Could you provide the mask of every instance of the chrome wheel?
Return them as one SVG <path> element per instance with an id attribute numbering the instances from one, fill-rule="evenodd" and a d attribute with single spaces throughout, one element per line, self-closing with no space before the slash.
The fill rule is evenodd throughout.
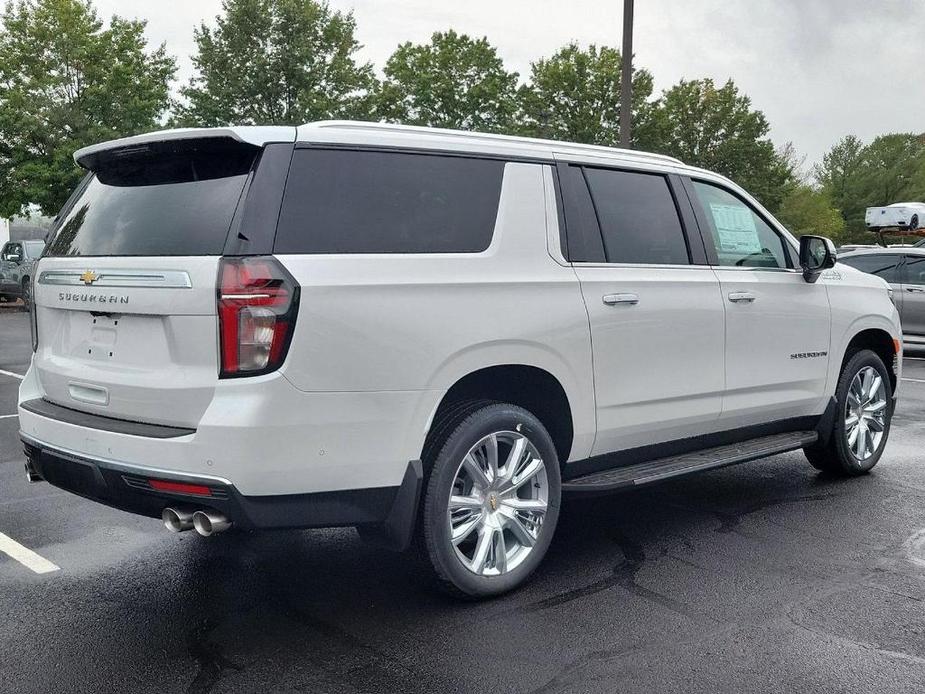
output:
<path id="1" fill-rule="evenodd" d="M 887 410 L 887 401 L 883 381 L 877 370 L 870 366 L 865 366 L 855 376 L 849 389 L 846 404 L 844 428 L 848 446 L 854 456 L 860 461 L 867 460 L 878 451 L 885 431 Z"/>
<path id="2" fill-rule="evenodd" d="M 456 471 L 447 507 L 447 532 L 458 559 L 469 571 L 482 576 L 500 575 L 513 570 L 525 560 L 537 542 L 547 512 L 549 487 L 545 465 L 535 446 L 521 433 L 510 431 L 500 431 L 484 437 L 470 449 Z"/>

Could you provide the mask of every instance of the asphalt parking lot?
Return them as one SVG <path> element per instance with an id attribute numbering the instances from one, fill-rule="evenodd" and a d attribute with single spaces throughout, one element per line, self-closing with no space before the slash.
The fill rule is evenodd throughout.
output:
<path id="1" fill-rule="evenodd" d="M 549 556 L 533 581 L 517 593 L 483 604 L 461 604 L 438 595 L 405 557 L 366 547 L 352 530 L 229 534 L 203 539 L 192 533 L 169 535 L 159 523 L 106 508 L 24 478 L 15 407 L 18 378 L 27 369 L 30 353 L 27 314 L 0 307 L 0 532 L 47 562 L 25 556 L 25 565 L 0 552 L 0 692 L 562 692 L 834 692 L 921 692 L 925 687 L 925 354 L 906 359 L 902 393 L 886 455 L 871 475 L 846 481 L 818 475 L 798 453 L 703 474 L 631 494 L 567 503 Z"/>

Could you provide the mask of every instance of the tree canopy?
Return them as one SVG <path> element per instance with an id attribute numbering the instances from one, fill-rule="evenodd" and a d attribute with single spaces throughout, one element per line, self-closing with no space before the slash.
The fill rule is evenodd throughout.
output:
<path id="1" fill-rule="evenodd" d="M 814 169 L 815 180 L 831 198 L 841 213 L 854 240 L 870 236 L 865 232 L 864 217 L 866 207 L 887 205 L 897 202 L 925 200 L 925 134 L 898 133 L 879 136 L 865 146 L 856 136 L 846 136 L 834 145 Z"/>
<path id="2" fill-rule="evenodd" d="M 216 17 L 214 29 L 203 23 L 194 32 L 197 50 L 192 59 L 196 72 L 189 84 L 180 90 L 185 102 L 177 105 L 175 120 L 177 124 L 207 126 L 234 124 L 297 124 L 325 118 L 364 118 L 370 115 L 370 94 L 375 85 L 372 65 L 357 61 L 356 54 L 360 47 L 355 37 L 356 23 L 353 14 L 332 10 L 327 2 L 312 0 L 223 0 L 223 14 Z"/>
<path id="3" fill-rule="evenodd" d="M 772 211 L 779 207 L 786 186 L 795 177 L 790 162 L 776 152 L 773 144 L 767 136 L 770 128 L 763 113 L 752 108 L 751 100 L 740 92 L 731 80 L 718 88 L 711 79 L 683 81 L 664 92 L 657 107 L 652 127 L 654 150 L 680 158 L 686 163 L 715 171 L 734 180 L 754 195 Z"/>
<path id="4" fill-rule="evenodd" d="M 529 82 L 520 89 L 521 112 L 519 128 L 523 133 L 538 137 L 610 146 L 617 146 L 620 140 L 619 121 L 622 59 L 619 51 L 611 47 L 591 45 L 585 50 L 573 43 L 564 47 L 550 57 L 532 63 Z M 653 147 L 652 118 L 656 105 L 652 102 L 653 78 L 647 70 L 641 69 L 633 73 L 633 145 L 645 149 Z"/>
<path id="5" fill-rule="evenodd" d="M 484 38 L 477 39 L 450 31 L 433 33 L 430 44 L 404 43 L 390 56 L 384 67 L 385 77 L 378 96 L 378 114 L 386 120 L 418 125 L 494 132 L 507 131 L 512 128 L 517 106 L 516 95 L 518 74 L 507 71 L 496 49 Z"/>
<path id="6" fill-rule="evenodd" d="M 83 175 L 71 158 L 76 149 L 96 142 L 155 129 L 169 104 L 169 85 L 175 73 L 175 64 L 163 45 L 149 51 L 144 36 L 145 23 L 113 17 L 106 28 L 88 0 L 21 0 L 6 3 L 0 34 L 0 216 L 13 216 L 34 203 L 46 214 L 55 214 Z"/>
<path id="7" fill-rule="evenodd" d="M 777 217 L 791 232 L 798 236 L 809 234 L 826 236 L 839 243 L 844 242 L 845 223 L 839 211 L 834 205 L 830 196 L 826 191 L 816 189 L 806 184 L 798 184 L 791 187 L 783 197 Z"/>
<path id="8" fill-rule="evenodd" d="M 37 204 L 48 215 L 59 209 L 83 173 L 72 161 L 73 151 L 91 143 L 157 129 L 164 125 L 295 124 L 337 117 L 525 135 L 609 146 L 618 145 L 622 56 L 615 47 L 571 43 L 533 62 L 525 79 L 507 68 L 497 49 L 486 39 L 449 30 L 434 33 L 427 43 L 400 43 L 377 75 L 372 64 L 361 59 L 353 12 L 333 10 L 326 0 L 224 0 L 218 17 L 195 28 L 194 76 L 171 96 L 176 63 L 163 46 L 149 47 L 144 37 L 145 23 L 115 16 L 107 23 L 100 20 L 90 0 L 7 0 L 0 25 L 0 216 L 12 216 Z M 742 185 L 798 233 L 812 230 L 841 238 L 870 240 L 863 223 L 865 207 L 925 199 L 925 134 L 885 134 L 866 144 L 850 135 L 837 142 L 813 170 L 813 185 L 801 180 L 802 162 L 790 144 L 775 150 L 767 118 L 731 80 L 717 85 L 710 79 L 683 80 L 656 96 L 650 71 L 638 67 L 633 74 L 633 147 L 666 154 L 725 175 Z"/>

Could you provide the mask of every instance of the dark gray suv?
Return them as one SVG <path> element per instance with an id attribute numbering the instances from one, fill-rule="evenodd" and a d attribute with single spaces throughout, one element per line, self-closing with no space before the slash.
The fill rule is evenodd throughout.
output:
<path id="1" fill-rule="evenodd" d="M 893 291 L 893 298 L 900 314 L 905 341 L 908 345 L 925 346 L 925 247 L 896 247 L 865 249 L 839 255 L 838 262 L 849 265 L 865 272 L 879 276 L 891 285 Z"/>
<path id="2" fill-rule="evenodd" d="M 0 252 L 0 300 L 7 301 L 13 301 L 18 298 L 22 298 L 27 308 L 31 299 L 30 291 L 31 287 L 30 282 L 34 265 L 43 252 L 45 243 L 40 240 L 26 240 L 24 241 L 11 241 L 5 244 Z"/>

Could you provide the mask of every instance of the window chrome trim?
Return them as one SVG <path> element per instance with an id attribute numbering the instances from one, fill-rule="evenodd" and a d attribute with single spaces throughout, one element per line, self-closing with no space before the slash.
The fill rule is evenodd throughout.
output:
<path id="1" fill-rule="evenodd" d="M 636 268 L 655 269 L 680 269 L 703 270 L 712 270 L 717 268 L 708 264 L 659 264 L 637 263 L 614 263 L 577 261 L 570 264 L 577 268 L 607 268 L 632 269 Z"/>

